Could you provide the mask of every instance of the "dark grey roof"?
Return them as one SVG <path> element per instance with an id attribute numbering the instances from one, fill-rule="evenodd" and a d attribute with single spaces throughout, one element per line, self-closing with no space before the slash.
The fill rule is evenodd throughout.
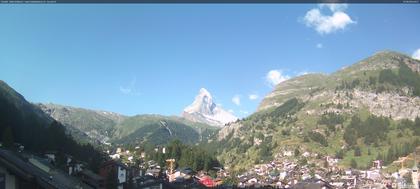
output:
<path id="1" fill-rule="evenodd" d="M 91 170 L 84 169 L 81 173 L 97 181 L 104 180 L 104 178 L 99 175 L 94 173 L 95 172 L 89 171 Z"/>
<path id="2" fill-rule="evenodd" d="M 320 189 L 324 187 L 328 188 L 332 188 L 334 187 L 327 182 L 321 179 L 308 179 L 303 181 L 302 181 L 298 183 L 291 188 L 296 189 L 315 189 L 319 188 Z"/>
<path id="3" fill-rule="evenodd" d="M 16 157 L 11 151 L 0 149 L 0 164 L 4 165 L 6 168 L 18 176 L 28 181 L 29 181 L 35 178 L 30 174 L 31 170 L 31 167 L 28 166 L 26 162 L 21 159 Z"/>
<path id="4" fill-rule="evenodd" d="M 80 186 L 85 189 L 91 189 L 88 185 L 84 184 L 79 180 L 73 177 L 68 175 L 64 172 L 60 170 L 52 168 L 49 172 L 42 170 L 26 160 L 23 156 L 30 157 L 34 158 L 38 160 L 42 160 L 43 159 L 29 154 L 16 153 L 8 150 L 0 149 L 0 164 L 4 165 L 9 170 L 21 178 L 32 182 L 36 182 L 44 188 L 51 188 L 68 189 L 72 189 L 76 187 L 76 186 Z M 41 163 L 46 163 L 42 161 L 38 161 Z M 51 165 L 45 164 L 47 166 L 51 167 Z"/>

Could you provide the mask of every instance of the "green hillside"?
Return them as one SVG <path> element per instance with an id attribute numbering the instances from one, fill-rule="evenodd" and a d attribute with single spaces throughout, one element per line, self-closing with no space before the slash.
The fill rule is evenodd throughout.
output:
<path id="1" fill-rule="evenodd" d="M 126 116 L 111 112 L 92 110 L 54 104 L 38 104 L 37 106 L 49 115 L 63 124 L 74 138 L 81 143 L 89 143 L 98 146 L 111 143 L 113 144 L 136 145 L 144 143 L 155 145 L 165 144 L 174 139 L 178 139 L 183 142 L 189 144 L 194 144 L 201 141 L 205 141 L 219 129 L 219 128 L 200 123 L 192 122 L 180 117 L 173 116 L 151 115 L 146 115 Z M 167 128 L 163 126 L 161 122 L 167 123 Z M 170 129 L 172 133 L 168 133 Z"/>
<path id="2" fill-rule="evenodd" d="M 115 127 L 113 142 L 120 144 L 139 144 L 145 142 L 153 144 L 165 144 L 174 139 L 178 139 L 184 143 L 190 144 L 194 144 L 203 140 L 206 140 L 217 131 L 217 127 L 209 126 L 205 124 L 191 122 L 178 117 L 172 117 L 157 115 L 139 115 L 137 116 L 129 117 Z"/>
<path id="3" fill-rule="evenodd" d="M 400 157 L 412 152 L 416 146 L 420 145 L 420 137 L 418 129 L 420 125 L 420 104 L 419 92 L 420 84 L 420 62 L 405 55 L 389 51 L 385 51 L 376 54 L 349 67 L 338 71 L 330 75 L 310 74 L 297 77 L 278 84 L 274 90 L 263 99 L 257 112 L 252 115 L 222 129 L 207 146 L 219 154 L 219 159 L 227 166 L 236 171 L 244 170 L 257 164 L 274 160 L 280 161 L 284 158 L 298 158 L 304 162 L 330 156 L 344 159 L 339 164 L 344 167 L 350 167 L 352 161 L 357 161 L 357 168 L 366 168 L 371 165 L 372 160 L 381 159 L 388 164 Z M 287 151 L 292 151 L 295 155 L 306 151 L 317 156 L 305 157 L 300 156 L 286 157 L 282 155 Z"/>

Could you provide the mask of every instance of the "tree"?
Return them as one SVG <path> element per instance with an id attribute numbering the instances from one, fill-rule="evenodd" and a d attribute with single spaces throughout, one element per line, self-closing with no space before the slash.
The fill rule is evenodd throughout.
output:
<path id="1" fill-rule="evenodd" d="M 381 83 L 389 83 L 395 85 L 397 85 L 399 82 L 398 76 L 389 69 L 384 69 L 386 70 L 381 70 L 380 74 L 379 75 L 378 81 Z"/>
<path id="2" fill-rule="evenodd" d="M 168 147 L 170 156 L 172 158 L 179 160 L 181 156 L 181 152 L 183 147 L 184 147 L 181 142 L 180 140 L 173 140 L 169 145 Z"/>
<path id="3" fill-rule="evenodd" d="M 394 149 L 392 146 L 388 149 L 387 154 L 385 161 L 387 164 L 390 163 L 398 157 L 396 155 Z"/>
<path id="4" fill-rule="evenodd" d="M 309 138 L 314 141 L 317 142 L 326 147 L 328 146 L 328 143 L 325 137 L 321 134 L 317 132 L 311 131 L 308 134 Z"/>
<path id="5" fill-rule="evenodd" d="M 297 157 L 300 155 L 300 152 L 298 148 L 295 148 L 294 152 L 294 156 Z"/>
<path id="6" fill-rule="evenodd" d="M 317 123 L 320 124 L 327 125 L 328 130 L 335 132 L 335 127 L 337 124 L 341 124 L 345 121 L 344 116 L 337 114 L 333 112 L 329 112 L 322 115 L 321 118 Z M 342 107 L 342 103 L 337 106 L 341 106 L 341 108 L 340 107 L 336 107 L 340 109 L 343 108 Z"/>
<path id="7" fill-rule="evenodd" d="M 344 152 L 341 148 L 339 151 L 336 151 L 335 156 L 335 158 L 339 159 L 343 159 L 344 157 Z"/>
<path id="8" fill-rule="evenodd" d="M 14 138 L 12 130 L 10 126 L 9 126 L 5 128 L 2 135 L 2 139 L 4 147 L 9 148 L 13 147 L 14 142 Z"/>
<path id="9" fill-rule="evenodd" d="M 420 136 L 420 118 L 418 117 L 417 116 L 414 122 L 413 129 L 416 136 Z"/>
<path id="10" fill-rule="evenodd" d="M 361 150 L 359 146 L 356 146 L 354 150 L 354 156 L 361 156 Z"/>
<path id="11" fill-rule="evenodd" d="M 385 117 L 379 117 L 372 115 L 368 117 L 364 122 L 356 115 L 352 117 L 350 124 L 346 128 L 343 137 L 346 142 L 349 146 L 354 146 L 357 142 L 357 138 L 364 138 L 364 143 L 369 145 L 371 144 L 375 144 L 386 139 L 386 135 L 389 129 L 390 123 L 389 118 Z"/>
<path id="12" fill-rule="evenodd" d="M 357 166 L 357 163 L 355 159 L 352 159 L 351 162 L 350 166 L 353 168 L 357 168 L 358 164 Z"/>
<path id="13" fill-rule="evenodd" d="M 357 141 L 357 137 L 355 129 L 351 128 L 351 125 L 350 125 L 346 127 L 343 137 L 345 141 L 349 146 L 353 146 L 355 145 Z"/>
<path id="14" fill-rule="evenodd" d="M 369 79 L 369 85 L 371 86 L 375 86 L 377 81 L 376 77 L 374 77 L 370 76 Z"/>
<path id="15" fill-rule="evenodd" d="M 380 151 L 377 155 L 376 160 L 384 160 L 384 157 Z"/>

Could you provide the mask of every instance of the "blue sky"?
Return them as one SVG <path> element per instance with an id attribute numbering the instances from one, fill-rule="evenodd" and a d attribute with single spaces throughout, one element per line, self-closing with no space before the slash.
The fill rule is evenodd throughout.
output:
<path id="1" fill-rule="evenodd" d="M 32 102 L 49 102 L 86 108 L 112 111 L 128 115 L 151 113 L 170 115 L 179 115 L 184 107 L 191 103 L 201 87 L 205 87 L 226 110 L 233 110 L 236 116 L 243 117 L 254 111 L 263 97 L 272 90 L 272 85 L 305 72 L 316 72 L 329 73 L 356 62 L 378 51 L 388 49 L 412 55 L 420 46 L 420 4 L 371 5 L 367 4 L 355 4 L 336 6 L 309 4 L 216 4 L 202 5 L 180 4 L 165 5 L 121 4 L 60 4 L 56 5 L 0 5 L 0 79 L 6 82 Z"/>

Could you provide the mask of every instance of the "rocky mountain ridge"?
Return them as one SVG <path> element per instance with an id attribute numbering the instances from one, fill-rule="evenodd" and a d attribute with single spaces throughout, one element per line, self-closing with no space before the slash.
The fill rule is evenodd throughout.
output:
<path id="1" fill-rule="evenodd" d="M 113 134 L 115 125 L 119 124 L 127 118 L 127 116 L 121 115 L 113 112 L 94 110 L 72 107 L 49 103 L 47 104 L 38 103 L 37 105 L 40 109 L 53 118 L 66 126 L 74 137 L 75 137 L 80 141 L 93 143 L 102 144 L 108 143 Z"/>
<path id="2" fill-rule="evenodd" d="M 131 116 L 127 116 L 112 112 L 80 108 L 49 103 L 45 104 L 38 103 L 36 106 L 45 113 L 63 124 L 71 135 L 78 141 L 84 143 L 89 143 L 97 145 L 124 144 L 140 144 L 144 142 L 154 144 L 163 144 L 173 139 L 179 139 L 183 142 L 193 144 L 205 140 L 219 128 L 200 123 L 192 122 L 181 117 L 173 116 L 166 116 L 150 114 Z M 187 132 L 190 136 L 184 136 Z M 165 126 L 161 125 L 165 122 Z M 170 129 L 170 134 L 167 133 Z"/>

